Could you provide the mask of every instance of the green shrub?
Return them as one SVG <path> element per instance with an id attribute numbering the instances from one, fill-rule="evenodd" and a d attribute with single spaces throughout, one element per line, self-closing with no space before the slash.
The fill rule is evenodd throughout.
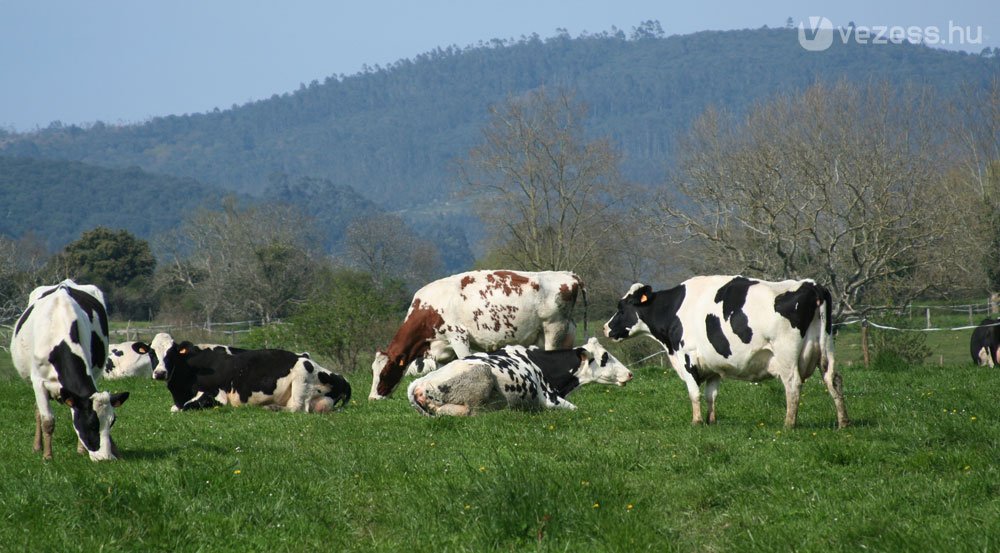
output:
<path id="1" fill-rule="evenodd" d="M 297 308 L 294 314 L 284 323 L 270 325 L 253 330 L 243 342 L 248 347 L 275 347 L 307 352 L 331 359 L 339 365 L 338 369 L 345 372 L 357 370 L 360 358 L 386 345 L 402 318 L 404 292 L 399 284 L 385 284 L 379 289 L 368 274 L 346 270 L 329 274 L 315 296 Z"/>
<path id="2" fill-rule="evenodd" d="M 885 330 L 872 327 L 870 332 L 872 349 L 874 353 L 873 366 L 878 369 L 881 363 L 886 369 L 906 368 L 906 366 L 922 364 L 933 352 L 927 344 L 927 335 L 922 332 L 899 330 Z M 897 328 L 906 328 L 908 324 L 907 319 L 900 317 L 885 317 L 880 320 L 881 325 Z"/>

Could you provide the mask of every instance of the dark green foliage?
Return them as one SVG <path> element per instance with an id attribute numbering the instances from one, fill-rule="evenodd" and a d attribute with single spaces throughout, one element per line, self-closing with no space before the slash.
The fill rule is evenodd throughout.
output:
<path id="1" fill-rule="evenodd" d="M 193 115 L 158 117 L 145 124 L 123 127 L 98 124 L 88 129 L 58 125 L 36 133 L 8 136 L 0 149 L 6 155 L 77 160 L 106 166 L 140 166 L 147 170 L 187 177 L 241 191 L 261 193 L 273 173 L 324 178 L 351 186 L 369 198 L 395 209 L 447 198 L 455 181 L 449 166 L 479 140 L 487 106 L 543 85 L 577 90 L 577 98 L 590 107 L 593 135 L 608 136 L 625 153 L 624 177 L 643 182 L 660 182 L 678 135 L 708 105 L 724 106 L 738 113 L 754 103 L 779 92 L 792 95 L 819 80 L 849 79 L 864 83 L 876 77 L 897 85 L 910 80 L 951 93 L 961 85 L 982 86 L 996 71 L 1000 60 L 906 44 L 866 45 L 838 43 L 825 52 L 808 52 L 798 45 L 796 29 L 713 31 L 663 38 L 659 23 L 647 21 L 634 28 L 628 41 L 622 31 L 571 38 L 564 32 L 545 40 L 535 35 L 517 40 L 496 40 L 466 48 L 446 47 L 350 76 L 332 76 L 294 91 L 231 109 Z"/>
<path id="2" fill-rule="evenodd" d="M 114 230 L 101 226 L 82 234 L 79 239 L 67 245 L 54 262 L 69 276 L 105 288 L 121 287 L 127 285 L 138 278 L 148 278 L 152 276 L 157 262 L 152 254 L 148 242 L 139 239 L 125 229 Z"/>
<path id="3" fill-rule="evenodd" d="M 125 318 L 148 318 L 151 307 L 152 277 L 157 264 L 153 256 L 148 242 L 137 238 L 125 229 L 112 230 L 103 226 L 82 233 L 80 238 L 69 244 L 49 262 L 58 278 L 72 278 L 78 282 L 96 285 L 104 292 L 110 314 Z"/>
<path id="4" fill-rule="evenodd" d="M 343 238 L 348 225 L 356 218 L 376 215 L 383 210 L 349 186 L 335 184 L 327 179 L 305 177 L 294 179 L 284 174 L 272 174 L 263 195 L 266 201 L 278 202 L 292 205 L 315 220 L 323 233 L 323 246 L 326 251 L 334 250 Z"/>
<path id="5" fill-rule="evenodd" d="M 174 227 L 186 213 L 206 203 L 216 205 L 222 193 L 188 178 L 178 178 L 151 174 L 134 167 L 126 169 L 108 169 L 76 162 L 48 161 L 0 156 L 0 205 L 4 205 L 4 217 L 0 218 L 0 234 L 16 238 L 32 234 L 42 237 L 50 251 L 59 248 L 78 237 L 85 231 L 100 226 L 106 226 L 124 229 L 139 237 L 148 238 Z"/>

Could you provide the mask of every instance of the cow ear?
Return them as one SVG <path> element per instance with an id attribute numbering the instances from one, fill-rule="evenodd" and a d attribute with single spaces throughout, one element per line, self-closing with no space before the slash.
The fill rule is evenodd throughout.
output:
<path id="1" fill-rule="evenodd" d="M 594 359 L 592 352 L 587 349 L 582 347 L 579 347 L 575 349 L 578 358 L 580 359 L 581 363 L 587 363 Z"/>
<path id="2" fill-rule="evenodd" d="M 121 406 L 129 397 L 129 392 L 123 392 L 110 395 L 110 402 L 112 406 L 116 408 Z"/>
<path id="3" fill-rule="evenodd" d="M 72 408 L 75 408 L 79 398 L 67 390 L 68 389 L 63 388 L 60 392 L 60 396 L 61 397 L 57 398 L 59 402 L 63 403 Z"/>
<path id="4" fill-rule="evenodd" d="M 652 286 L 646 285 L 636 291 L 637 301 L 638 305 L 644 305 L 648 303 L 651 299 L 653 293 L 652 290 Z"/>
<path id="5" fill-rule="evenodd" d="M 149 350 L 149 346 L 143 342 L 135 342 L 132 347 L 135 352 L 139 354 L 146 354 Z"/>

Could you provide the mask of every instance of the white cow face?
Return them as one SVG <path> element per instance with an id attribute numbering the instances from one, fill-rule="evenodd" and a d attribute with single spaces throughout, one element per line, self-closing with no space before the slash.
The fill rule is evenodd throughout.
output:
<path id="1" fill-rule="evenodd" d="M 149 354 L 151 363 L 152 373 L 152 378 L 158 380 L 166 380 L 168 375 L 168 370 L 165 363 L 167 353 L 174 345 L 174 341 L 170 334 L 164 333 L 156 334 L 150 344 Z"/>
<path id="2" fill-rule="evenodd" d="M 652 302 L 653 292 L 650 286 L 639 283 L 635 283 L 618 303 L 617 311 L 607 322 L 604 326 L 604 332 L 606 336 L 616 341 L 631 337 L 650 334 L 650 329 L 643 320 L 642 316 L 649 308 Z"/>
<path id="3" fill-rule="evenodd" d="M 61 400 L 71 408 L 74 428 L 80 441 L 84 446 L 93 461 L 118 459 L 119 454 L 115 445 L 110 436 L 110 430 L 115 421 L 115 408 L 120 406 L 130 397 L 128 392 L 113 394 L 106 392 L 97 392 L 88 397 L 78 397 L 63 388 Z"/>
<path id="4" fill-rule="evenodd" d="M 373 376 L 372 381 L 372 385 L 369 396 L 369 400 L 376 400 L 385 398 L 386 397 L 378 393 L 378 385 L 380 381 L 380 377 L 382 370 L 389 364 L 389 357 L 385 352 L 377 351 L 372 366 L 372 372 Z"/>
<path id="5" fill-rule="evenodd" d="M 586 364 L 581 370 L 579 376 L 582 383 L 584 380 L 604 384 L 623 386 L 633 378 L 633 374 L 601 345 L 595 337 L 591 337 L 586 344 L 579 349 L 585 352 L 587 359 Z"/>

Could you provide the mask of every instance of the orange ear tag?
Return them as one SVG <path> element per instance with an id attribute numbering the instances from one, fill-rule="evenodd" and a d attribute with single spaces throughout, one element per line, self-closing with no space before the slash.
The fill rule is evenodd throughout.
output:
<path id="1" fill-rule="evenodd" d="M 643 294 L 640 298 L 640 303 L 646 303 L 648 300 L 648 298 L 646 294 Z"/>

